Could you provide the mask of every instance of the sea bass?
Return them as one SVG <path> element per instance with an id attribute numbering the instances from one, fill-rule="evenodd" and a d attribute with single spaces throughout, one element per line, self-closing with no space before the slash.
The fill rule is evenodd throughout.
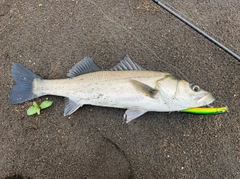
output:
<path id="1" fill-rule="evenodd" d="M 86 57 L 75 65 L 67 74 L 68 78 L 64 79 L 50 80 L 44 79 L 34 73 L 20 64 L 14 63 L 11 70 L 12 75 L 15 85 L 11 90 L 10 97 L 10 103 L 15 104 L 21 103 L 45 95 L 53 95 L 65 97 L 65 105 L 64 116 L 69 115 L 76 111 L 78 108 L 84 105 L 90 105 L 110 107 L 121 108 L 127 109 L 124 115 L 124 119 L 128 122 L 140 116 L 149 111 L 163 112 L 178 111 L 189 108 L 204 106 L 213 102 L 214 98 L 210 93 L 202 89 L 197 85 L 193 84 L 181 79 L 179 79 L 168 73 L 153 71 L 148 71 L 144 69 L 139 65 L 127 56 L 113 68 L 107 71 L 101 71 L 99 67 L 95 64 L 91 58 Z"/>

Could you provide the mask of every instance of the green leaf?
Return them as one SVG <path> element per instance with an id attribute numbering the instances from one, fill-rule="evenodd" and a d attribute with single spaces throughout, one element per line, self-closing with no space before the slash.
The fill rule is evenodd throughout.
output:
<path id="1" fill-rule="evenodd" d="M 33 104 L 34 107 L 39 108 L 38 104 L 34 101 Z"/>
<path id="2" fill-rule="evenodd" d="M 37 108 L 33 106 L 31 106 L 27 111 L 27 115 L 33 115 L 37 113 Z"/>
<path id="3" fill-rule="evenodd" d="M 45 101 L 41 103 L 39 107 L 38 104 L 35 102 L 33 102 L 33 106 L 32 106 L 27 110 L 27 114 L 29 115 L 33 115 L 37 113 L 39 116 L 40 114 L 40 110 L 43 109 L 50 107 L 52 105 L 53 101 Z"/>
<path id="4" fill-rule="evenodd" d="M 40 114 L 40 110 L 39 106 L 36 110 L 36 112 L 39 116 Z"/>
<path id="5" fill-rule="evenodd" d="M 50 107 L 52 105 L 53 101 L 45 101 L 40 104 L 40 108 L 43 109 Z"/>

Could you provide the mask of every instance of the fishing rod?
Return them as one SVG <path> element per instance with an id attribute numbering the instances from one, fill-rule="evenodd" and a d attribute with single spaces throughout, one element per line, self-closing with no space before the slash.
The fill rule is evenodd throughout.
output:
<path id="1" fill-rule="evenodd" d="M 228 48 L 226 47 L 222 44 L 209 35 L 207 34 L 203 31 L 194 25 L 184 18 L 168 7 L 162 3 L 158 0 L 151 0 L 161 7 L 173 15 L 186 24 L 196 31 L 209 40 L 215 44 L 228 53 L 239 61 L 240 61 L 240 56 L 239 56 Z"/>

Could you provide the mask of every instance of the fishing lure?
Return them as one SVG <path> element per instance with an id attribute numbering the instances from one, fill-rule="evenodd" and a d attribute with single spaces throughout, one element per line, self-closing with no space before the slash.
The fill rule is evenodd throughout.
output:
<path id="1" fill-rule="evenodd" d="M 223 113 L 228 112 L 228 109 L 226 105 L 225 107 L 213 108 L 190 108 L 179 111 L 182 112 L 195 114 L 206 115 L 216 114 L 220 114 Z"/>

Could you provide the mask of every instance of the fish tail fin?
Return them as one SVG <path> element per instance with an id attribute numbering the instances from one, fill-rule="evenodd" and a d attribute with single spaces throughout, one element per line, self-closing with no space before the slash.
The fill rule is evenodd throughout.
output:
<path id="1" fill-rule="evenodd" d="M 11 73 L 13 79 L 15 83 L 15 84 L 12 88 L 10 94 L 10 98 L 9 100 L 11 104 L 15 104 L 22 103 L 29 100 L 42 96 L 44 95 L 42 94 L 34 94 L 33 91 L 33 83 L 34 79 L 43 79 L 25 67 L 18 63 L 14 63 L 12 66 Z"/>

